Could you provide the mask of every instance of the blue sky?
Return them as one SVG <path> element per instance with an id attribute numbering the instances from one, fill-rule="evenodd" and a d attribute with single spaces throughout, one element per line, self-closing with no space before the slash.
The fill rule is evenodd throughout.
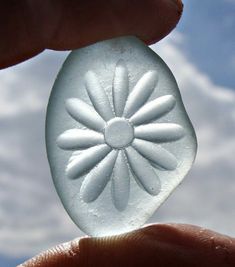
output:
<path id="1" fill-rule="evenodd" d="M 184 101 L 197 133 L 199 144 L 198 156 L 192 171 L 183 183 L 153 217 L 150 221 L 170 221 L 192 223 L 204 226 L 227 234 L 234 235 L 235 210 L 231 201 L 235 194 L 234 168 L 235 140 L 235 37 L 234 33 L 235 25 L 235 0 L 206 0 L 202 1 L 190 0 L 185 0 L 184 14 L 180 23 L 174 33 L 153 47 L 171 68 L 179 84 Z M 48 51 L 27 62 L 0 72 L 0 87 L 1 91 L 0 110 L 0 267 L 12 267 L 38 252 L 60 242 L 68 240 L 82 234 L 71 221 L 62 207 L 53 187 L 45 154 L 44 133 L 44 124 L 46 107 L 50 89 L 57 73 L 67 53 Z"/>
<path id="2" fill-rule="evenodd" d="M 185 0 L 184 14 L 180 23 L 177 29 L 186 35 L 185 41 L 183 46 L 187 55 L 198 67 L 202 71 L 209 75 L 217 84 L 230 87 L 234 87 L 235 83 L 235 37 L 234 33 L 235 25 L 235 0 L 206 0 L 202 1 L 190 0 Z"/>
<path id="3" fill-rule="evenodd" d="M 14 267 L 18 265 L 27 260 L 27 258 L 20 258 L 16 257 L 18 258 L 10 257 L 5 255 L 1 255 L 0 253 L 0 267 Z"/>

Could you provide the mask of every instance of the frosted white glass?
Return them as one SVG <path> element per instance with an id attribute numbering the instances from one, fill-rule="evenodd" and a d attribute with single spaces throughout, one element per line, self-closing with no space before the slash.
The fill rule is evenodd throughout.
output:
<path id="1" fill-rule="evenodd" d="M 84 233 L 94 236 L 115 235 L 141 227 L 183 179 L 191 167 L 196 154 L 197 145 L 194 130 L 184 108 L 177 84 L 173 75 L 162 59 L 143 43 L 135 37 L 127 36 L 104 41 L 71 52 L 61 69 L 53 87 L 48 106 L 46 124 L 46 141 L 48 158 L 54 183 L 59 196 L 65 208 L 72 219 Z"/>

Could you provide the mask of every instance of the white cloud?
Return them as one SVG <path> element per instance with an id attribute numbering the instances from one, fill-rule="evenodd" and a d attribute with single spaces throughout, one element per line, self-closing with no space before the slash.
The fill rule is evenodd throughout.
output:
<path id="1" fill-rule="evenodd" d="M 206 164 L 206 160 L 210 164 L 214 164 L 213 161 L 219 158 L 224 159 L 223 155 L 233 155 L 228 151 L 235 152 L 235 141 L 234 137 L 235 131 L 235 94 L 233 90 L 219 86 L 216 86 L 207 76 L 202 73 L 190 62 L 185 57 L 183 53 L 179 48 L 180 46 L 178 34 L 177 33 L 176 43 L 174 37 L 170 37 L 167 41 L 162 42 L 159 46 L 157 44 L 155 47 L 168 63 L 177 79 L 186 108 L 196 128 L 199 141 L 199 152 L 197 160 L 197 164 Z M 215 149 L 213 147 L 217 149 L 215 154 Z"/>
<path id="2" fill-rule="evenodd" d="M 158 45 L 153 46 L 168 64 L 173 72 L 178 82 L 186 108 L 195 127 L 198 139 L 199 148 L 195 165 L 185 181 L 155 215 L 152 220 L 158 219 L 161 221 L 169 220 L 197 224 L 231 235 L 235 234 L 234 226 L 232 222 L 235 218 L 235 210 L 232 204 L 235 193 L 235 181 L 234 177 L 235 169 L 234 163 L 235 145 L 235 92 L 231 89 L 218 86 L 211 81 L 209 77 L 202 73 L 184 55 L 184 51 L 180 48 L 184 38 L 177 33 L 176 38 L 172 35 Z"/>
<path id="3" fill-rule="evenodd" d="M 52 245 L 75 237 L 80 234 L 79 230 L 75 227 L 62 207 L 53 187 L 46 158 L 44 139 L 44 127 L 45 111 L 51 86 L 64 57 L 63 53 L 47 52 L 26 63 L 0 72 L 0 88 L 1 92 L 0 111 L 0 252 L 12 255 L 28 255 L 36 253 Z M 232 202 L 235 192 L 235 182 L 233 178 L 235 171 L 234 157 L 235 151 L 235 93 L 231 90 L 217 86 L 188 60 L 180 47 L 185 37 L 177 33 L 154 47 L 168 64 L 178 80 L 184 101 L 197 132 L 199 144 L 198 156 L 194 167 L 185 181 L 154 216 L 153 221 L 179 221 L 202 225 L 229 234 L 235 234 L 233 223 L 235 219 L 235 212 Z"/>
<path id="4" fill-rule="evenodd" d="M 52 245 L 77 235 L 79 231 L 73 224 L 64 211 L 54 189 L 50 175 L 46 155 L 44 137 L 45 112 L 51 86 L 65 55 L 62 56 L 57 53 L 44 53 L 44 54 L 26 63 L 1 71 L 0 76 L 1 99 L 0 112 L 0 254 L 4 253 L 12 255 L 28 255 L 35 253 Z"/>
<path id="5" fill-rule="evenodd" d="M 41 110 L 44 104 L 43 100 L 40 94 L 40 90 L 37 90 L 38 83 L 37 85 L 30 76 L 24 75 L 24 73 L 21 66 L 19 66 L 11 69 L 0 71 L 1 88 L 0 111 L 0 118 L 4 118 L 10 116 L 14 116 L 19 113 L 32 112 L 37 110 Z M 34 90 L 31 90 L 32 85 L 34 88 Z M 24 76 L 24 80 L 20 79 Z"/>

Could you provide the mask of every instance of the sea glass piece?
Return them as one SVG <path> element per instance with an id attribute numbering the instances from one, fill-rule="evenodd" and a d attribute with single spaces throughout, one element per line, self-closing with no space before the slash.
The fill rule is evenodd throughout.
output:
<path id="1" fill-rule="evenodd" d="M 119 234 L 135 229 L 144 224 L 147 220 L 181 182 L 191 167 L 195 157 L 197 146 L 194 130 L 185 110 L 175 78 L 163 60 L 140 40 L 130 36 L 103 41 L 71 52 L 62 67 L 54 84 L 47 109 L 46 130 L 46 141 L 48 158 L 54 183 L 59 196 L 67 212 L 80 229 L 91 236 L 101 236 Z"/>

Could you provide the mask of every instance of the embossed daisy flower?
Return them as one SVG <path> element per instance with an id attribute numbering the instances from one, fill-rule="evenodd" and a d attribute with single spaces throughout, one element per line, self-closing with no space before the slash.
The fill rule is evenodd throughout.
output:
<path id="1" fill-rule="evenodd" d="M 120 59 L 116 65 L 113 81 L 112 90 L 112 102 L 111 104 L 105 91 L 102 87 L 97 76 L 94 72 L 90 71 L 85 75 L 85 87 L 91 102 L 92 106 L 80 99 L 76 98 L 66 99 L 66 109 L 71 117 L 87 128 L 80 128 L 70 129 L 61 134 L 57 140 L 58 146 L 62 149 L 74 151 L 68 162 L 66 169 L 66 176 L 72 179 L 76 179 L 85 176 L 80 189 L 80 193 L 83 200 L 88 203 L 97 199 L 104 189 L 110 180 L 112 184 L 112 197 L 115 207 L 119 210 L 124 210 L 128 202 L 130 189 L 130 177 L 133 176 L 140 187 L 148 193 L 154 196 L 160 192 L 161 188 L 160 180 L 154 168 L 158 168 L 161 171 L 171 171 L 177 168 L 177 159 L 173 154 L 161 146 L 161 143 L 167 143 L 179 140 L 184 136 L 184 130 L 180 125 L 173 123 L 156 123 L 157 120 L 168 113 L 174 108 L 176 101 L 172 95 L 165 95 L 149 101 L 149 99 L 157 85 L 158 76 L 156 71 L 149 71 L 144 74 L 129 93 L 129 84 L 128 71 L 124 61 Z"/>

